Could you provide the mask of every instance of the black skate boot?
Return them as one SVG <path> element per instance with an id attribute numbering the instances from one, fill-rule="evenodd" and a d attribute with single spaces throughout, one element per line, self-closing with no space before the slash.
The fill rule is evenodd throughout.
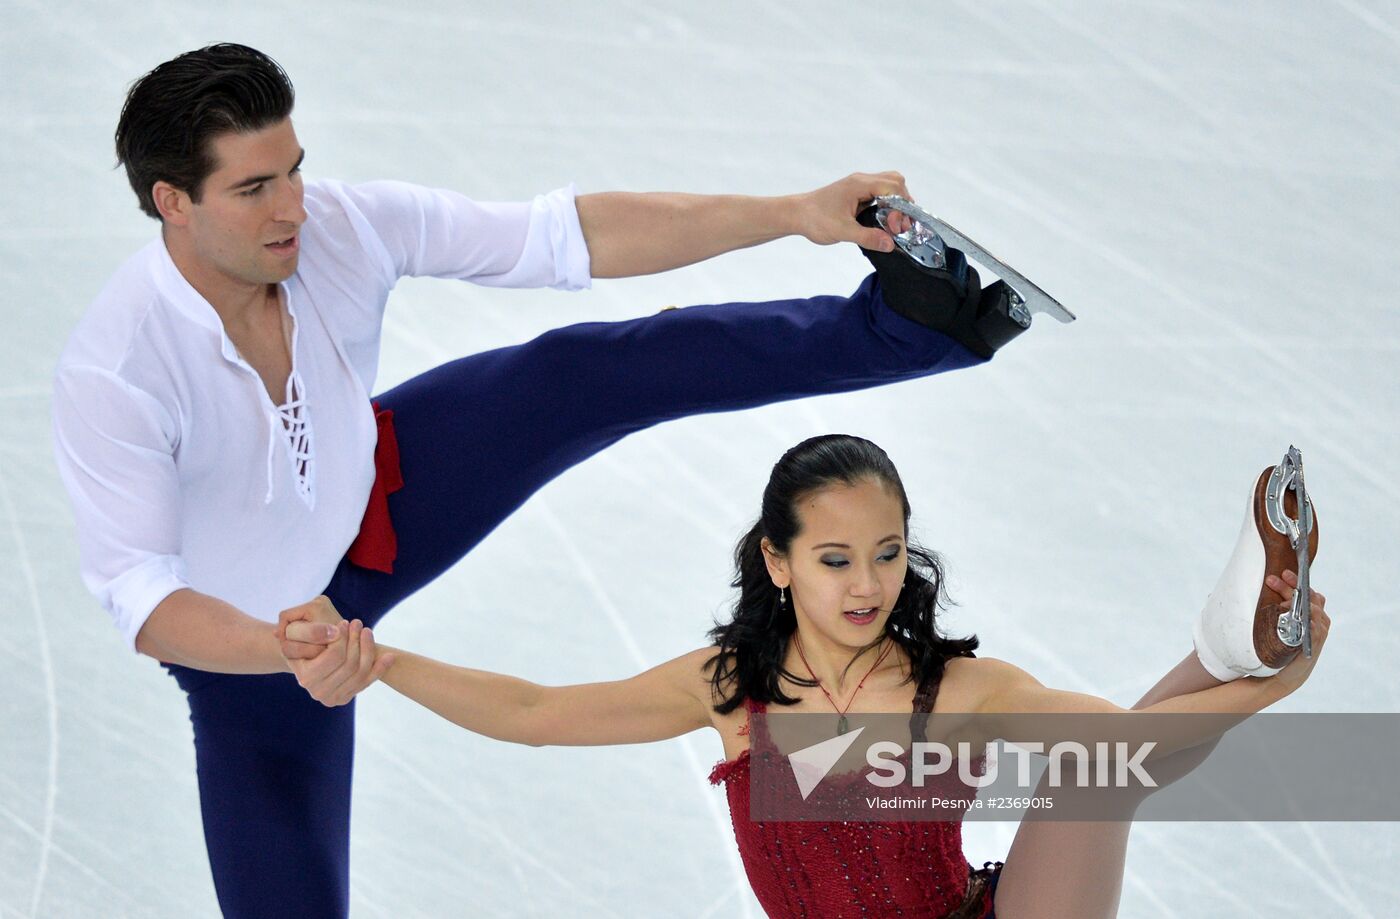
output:
<path id="1" fill-rule="evenodd" d="M 857 215 L 860 224 L 885 229 L 895 239 L 896 249 L 891 253 L 861 249 L 878 273 L 886 303 L 898 313 L 925 326 L 948 335 L 982 358 L 990 358 L 996 351 L 1031 326 L 1031 312 L 1048 312 L 1064 323 L 1076 318 L 1054 299 L 941 220 L 900 197 L 879 197 Z M 997 273 L 1013 281 L 998 280 L 983 289 L 978 272 L 967 263 L 964 248 Z M 890 229 L 889 217 L 895 211 L 909 217 L 911 227 L 897 234 Z M 963 246 L 961 250 L 945 243 L 945 238 Z"/>

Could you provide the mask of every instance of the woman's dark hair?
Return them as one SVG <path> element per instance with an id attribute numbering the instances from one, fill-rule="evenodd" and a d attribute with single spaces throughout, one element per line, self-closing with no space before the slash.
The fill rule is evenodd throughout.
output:
<path id="1" fill-rule="evenodd" d="M 870 644 L 872 648 L 887 636 L 904 649 L 911 661 L 910 680 L 920 687 L 937 683 L 949 658 L 970 655 L 979 645 L 975 636 L 957 640 L 942 635 L 937 628 L 936 613 L 948 605 L 941 558 L 907 541 L 910 504 L 897 471 L 884 450 L 868 440 L 848 435 L 825 435 L 809 439 L 788 450 L 774 467 L 763 494 L 760 518 L 736 546 L 734 586 L 740 591 L 729 623 L 719 624 L 708 634 L 718 647 L 718 654 L 708 662 L 715 697 L 722 700 L 714 709 L 724 715 L 745 701 L 791 705 L 797 701 L 782 692 L 781 681 L 785 678 L 800 686 L 817 686 L 814 680 L 788 672 L 782 664 L 797 623 L 791 603 L 782 604 L 766 568 L 761 543 L 766 537 L 776 551 L 785 556 L 801 527 L 797 509 L 802 499 L 830 485 L 853 485 L 872 478 L 899 496 L 905 524 L 908 570 L 897 602 L 888 618 L 885 633 Z"/>
<path id="2" fill-rule="evenodd" d="M 239 44 L 217 44 L 183 54 L 162 64 L 135 82 L 128 93 L 114 137 L 118 162 L 123 165 L 143 212 L 155 219 L 161 219 L 152 197 L 152 185 L 162 180 L 188 193 L 195 204 L 200 202 L 203 181 L 215 170 L 211 140 L 224 133 L 256 131 L 286 119 L 293 109 L 294 91 L 288 76 L 276 62 L 263 53 Z"/>

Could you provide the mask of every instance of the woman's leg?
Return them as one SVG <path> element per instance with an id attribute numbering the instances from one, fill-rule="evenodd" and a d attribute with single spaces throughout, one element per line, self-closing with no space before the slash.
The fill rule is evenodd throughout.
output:
<path id="1" fill-rule="evenodd" d="M 1118 822 L 1083 822 L 1025 821 L 1019 828 L 1009 852 L 995 893 L 995 914 L 1001 919 L 1108 919 L 1117 915 L 1131 819 Z M 1164 700 L 1220 685 L 1202 666 L 1193 650 L 1132 707 L 1137 710 Z M 1201 762 L 1216 747 L 1214 741 L 1169 756 L 1153 769 L 1154 778 L 1181 777 Z"/>
<path id="2" fill-rule="evenodd" d="M 373 624 L 384 612 L 447 570 L 549 480 L 627 435 L 667 420 L 696 414 L 732 411 L 801 397 L 862 389 L 974 365 L 983 361 L 946 336 L 896 314 L 883 303 L 879 282 L 872 274 L 851 297 L 692 306 L 625 322 L 581 324 L 553 330 L 527 343 L 473 355 L 433 369 L 380 396 L 380 406 L 393 412 L 404 486 L 389 496 L 389 509 L 399 546 L 391 575 L 343 562 L 331 585 L 343 615 Z"/>

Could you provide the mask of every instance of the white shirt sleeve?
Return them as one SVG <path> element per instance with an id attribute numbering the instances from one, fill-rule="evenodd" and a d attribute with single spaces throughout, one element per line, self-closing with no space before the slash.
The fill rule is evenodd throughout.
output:
<path id="1" fill-rule="evenodd" d="M 577 213 L 573 185 L 538 197 L 528 203 L 482 203 L 450 190 L 432 189 L 396 181 L 377 181 L 354 186 L 340 186 L 338 192 L 363 215 L 385 249 L 395 276 L 426 276 L 463 279 L 480 285 L 498 287 L 549 287 L 571 291 L 591 286 L 589 255 Z"/>
<path id="2" fill-rule="evenodd" d="M 64 366 L 56 374 L 53 403 L 53 423 L 57 465 L 74 509 L 83 581 L 117 623 L 130 648 L 135 649 L 136 636 L 154 608 L 173 591 L 189 586 L 180 552 L 180 493 L 173 455 L 176 426 L 156 400 L 109 371 L 91 367 Z"/>

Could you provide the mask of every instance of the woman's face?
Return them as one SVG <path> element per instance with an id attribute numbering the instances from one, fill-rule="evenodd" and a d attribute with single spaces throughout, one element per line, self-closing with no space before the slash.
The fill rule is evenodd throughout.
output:
<path id="1" fill-rule="evenodd" d="M 832 485 L 802 498 L 797 507 L 801 527 L 784 558 L 768 553 L 769 569 L 776 586 L 787 587 L 801 630 L 848 649 L 864 647 L 880 637 L 902 587 L 907 569 L 904 520 L 900 498 L 876 479 L 865 479 L 852 486 Z"/>

